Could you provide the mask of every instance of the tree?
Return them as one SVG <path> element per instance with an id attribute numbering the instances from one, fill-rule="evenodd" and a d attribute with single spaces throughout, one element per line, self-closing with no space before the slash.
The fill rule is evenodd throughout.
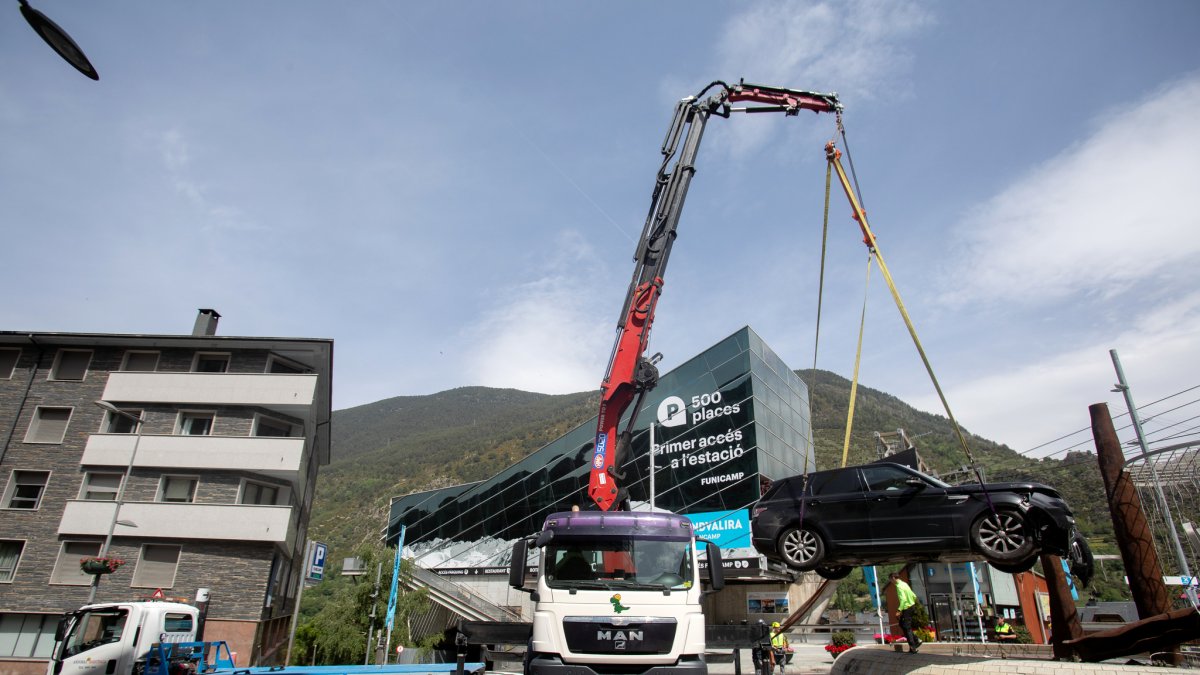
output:
<path id="1" fill-rule="evenodd" d="M 862 567 L 854 569 L 849 576 L 840 581 L 829 604 L 829 608 L 851 612 L 864 611 L 873 607 L 868 587 L 863 577 Z"/>
<path id="2" fill-rule="evenodd" d="M 353 552 L 363 561 L 369 573 L 362 578 L 350 578 L 334 575 L 322 583 L 325 592 L 313 596 L 312 603 L 306 596 L 301 616 L 313 611 L 296 632 L 297 647 L 293 652 L 292 664 L 297 665 L 307 661 L 322 665 L 351 664 L 374 658 L 374 641 L 368 646 L 368 637 L 372 630 L 379 631 L 385 626 L 390 582 L 389 574 L 394 552 L 376 544 L 363 544 Z M 427 590 L 405 591 L 402 583 L 398 591 L 395 620 L 392 635 L 392 644 L 412 644 L 407 630 L 408 616 L 428 611 Z M 377 593 L 371 571 L 376 570 L 382 561 L 385 570 Z M 411 574 L 411 561 L 402 561 L 401 576 Z M 372 607 L 375 618 L 372 625 Z"/>

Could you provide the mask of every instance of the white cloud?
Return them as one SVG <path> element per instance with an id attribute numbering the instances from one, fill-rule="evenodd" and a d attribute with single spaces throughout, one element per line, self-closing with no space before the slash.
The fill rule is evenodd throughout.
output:
<path id="1" fill-rule="evenodd" d="M 1109 297 L 1122 293 L 1137 281 L 1172 279 L 1195 275 L 1194 261 L 1200 250 L 1200 211 L 1185 202 L 1200 182 L 1200 90 L 1200 75 L 1161 89 L 1132 108 L 1107 112 L 1099 129 L 1077 145 L 1050 159 L 970 214 L 957 230 L 964 233 L 956 260 L 960 261 L 946 286 L 957 289 L 945 299 L 952 303 L 1012 301 L 1033 304 L 1050 302 L 1083 292 Z"/>
<path id="2" fill-rule="evenodd" d="M 1110 337 L 1095 333 L 1085 344 L 1032 361 L 988 369 L 997 374 L 947 386 L 951 406 L 962 425 L 972 432 L 1024 451 L 1089 426 L 1088 405 L 1106 401 L 1113 416 L 1127 412 L 1122 395 L 1110 391 L 1117 379 L 1108 350 L 1117 349 L 1137 404 L 1141 406 L 1194 385 L 1195 372 L 1186 372 L 1200 360 L 1200 292 L 1194 292 L 1175 301 L 1149 308 L 1127 317 L 1127 329 Z M 1040 455 L 1082 442 L 1080 449 L 1094 449 L 1089 432 L 1073 435 L 1069 441 L 1051 443 L 1034 454 Z M 943 412 L 937 396 L 927 395 L 906 398 L 918 409 Z"/>
<path id="3" fill-rule="evenodd" d="M 719 72 L 755 83 L 819 91 L 837 90 L 842 99 L 861 101 L 889 95 L 906 95 L 912 57 L 899 43 L 932 22 L 932 17 L 917 3 L 876 0 L 854 0 L 847 2 L 813 2 L 809 0 L 755 4 L 729 22 L 719 42 Z M 765 141 L 770 129 L 766 120 L 744 120 L 731 131 L 733 146 L 739 152 L 757 147 Z M 820 125 L 820 134 L 828 134 L 827 125 Z"/>
<path id="4" fill-rule="evenodd" d="M 568 393 L 599 388 L 615 323 L 603 320 L 616 314 L 601 302 L 609 294 L 596 292 L 611 285 L 588 244 L 577 232 L 567 232 L 556 237 L 554 258 L 544 262 L 546 273 L 542 276 L 513 287 L 494 290 L 498 298 L 494 307 L 467 329 L 466 381 L 486 386 L 507 387 L 546 393 Z"/>
<path id="5" fill-rule="evenodd" d="M 217 229 L 238 230 L 251 230 L 258 229 L 241 208 L 233 205 L 217 203 L 210 197 L 211 190 L 204 182 L 195 176 L 203 171 L 195 166 L 189 141 L 180 129 L 168 129 L 157 134 L 157 144 L 161 159 L 171 185 L 194 209 L 194 214 L 203 220 L 203 229 L 210 232 Z"/>

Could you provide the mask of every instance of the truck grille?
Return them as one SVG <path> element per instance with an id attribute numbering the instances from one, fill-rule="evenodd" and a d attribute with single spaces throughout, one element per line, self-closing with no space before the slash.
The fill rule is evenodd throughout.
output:
<path id="1" fill-rule="evenodd" d="M 593 616 L 589 617 L 564 617 L 563 624 L 565 639 L 571 652 L 579 654 L 665 654 L 670 652 L 674 641 L 677 623 L 674 618 L 650 617 L 621 617 Z"/>

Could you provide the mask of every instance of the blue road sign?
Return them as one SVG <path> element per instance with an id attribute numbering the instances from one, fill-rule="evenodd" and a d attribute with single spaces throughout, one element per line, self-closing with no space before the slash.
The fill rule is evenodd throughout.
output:
<path id="1" fill-rule="evenodd" d="M 328 547 L 324 544 L 319 542 L 313 542 L 311 548 L 307 578 L 314 581 L 322 581 L 328 551 Z"/>

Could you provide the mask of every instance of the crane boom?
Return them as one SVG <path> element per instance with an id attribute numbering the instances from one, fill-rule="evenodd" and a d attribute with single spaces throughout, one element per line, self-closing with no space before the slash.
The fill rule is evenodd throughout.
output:
<path id="1" fill-rule="evenodd" d="M 628 508 L 623 469 L 642 397 L 657 385 L 657 355 L 649 358 L 645 354 L 666 267 L 694 169 L 694 163 L 707 121 L 713 115 L 728 117 L 733 112 L 781 112 L 794 117 L 801 110 L 840 113 L 841 107 L 836 95 L 741 83 L 731 86 L 717 80 L 699 93 L 678 102 L 661 149 L 663 160 L 657 174 L 649 210 L 634 257 L 635 268 L 617 326 L 617 336 L 602 385 L 597 434 L 592 458 L 588 495 L 602 511 Z M 634 404 L 624 430 L 619 430 L 621 419 Z M 734 108 L 732 104 L 744 101 L 761 105 Z M 703 98 L 713 88 L 718 89 L 713 95 Z"/>

